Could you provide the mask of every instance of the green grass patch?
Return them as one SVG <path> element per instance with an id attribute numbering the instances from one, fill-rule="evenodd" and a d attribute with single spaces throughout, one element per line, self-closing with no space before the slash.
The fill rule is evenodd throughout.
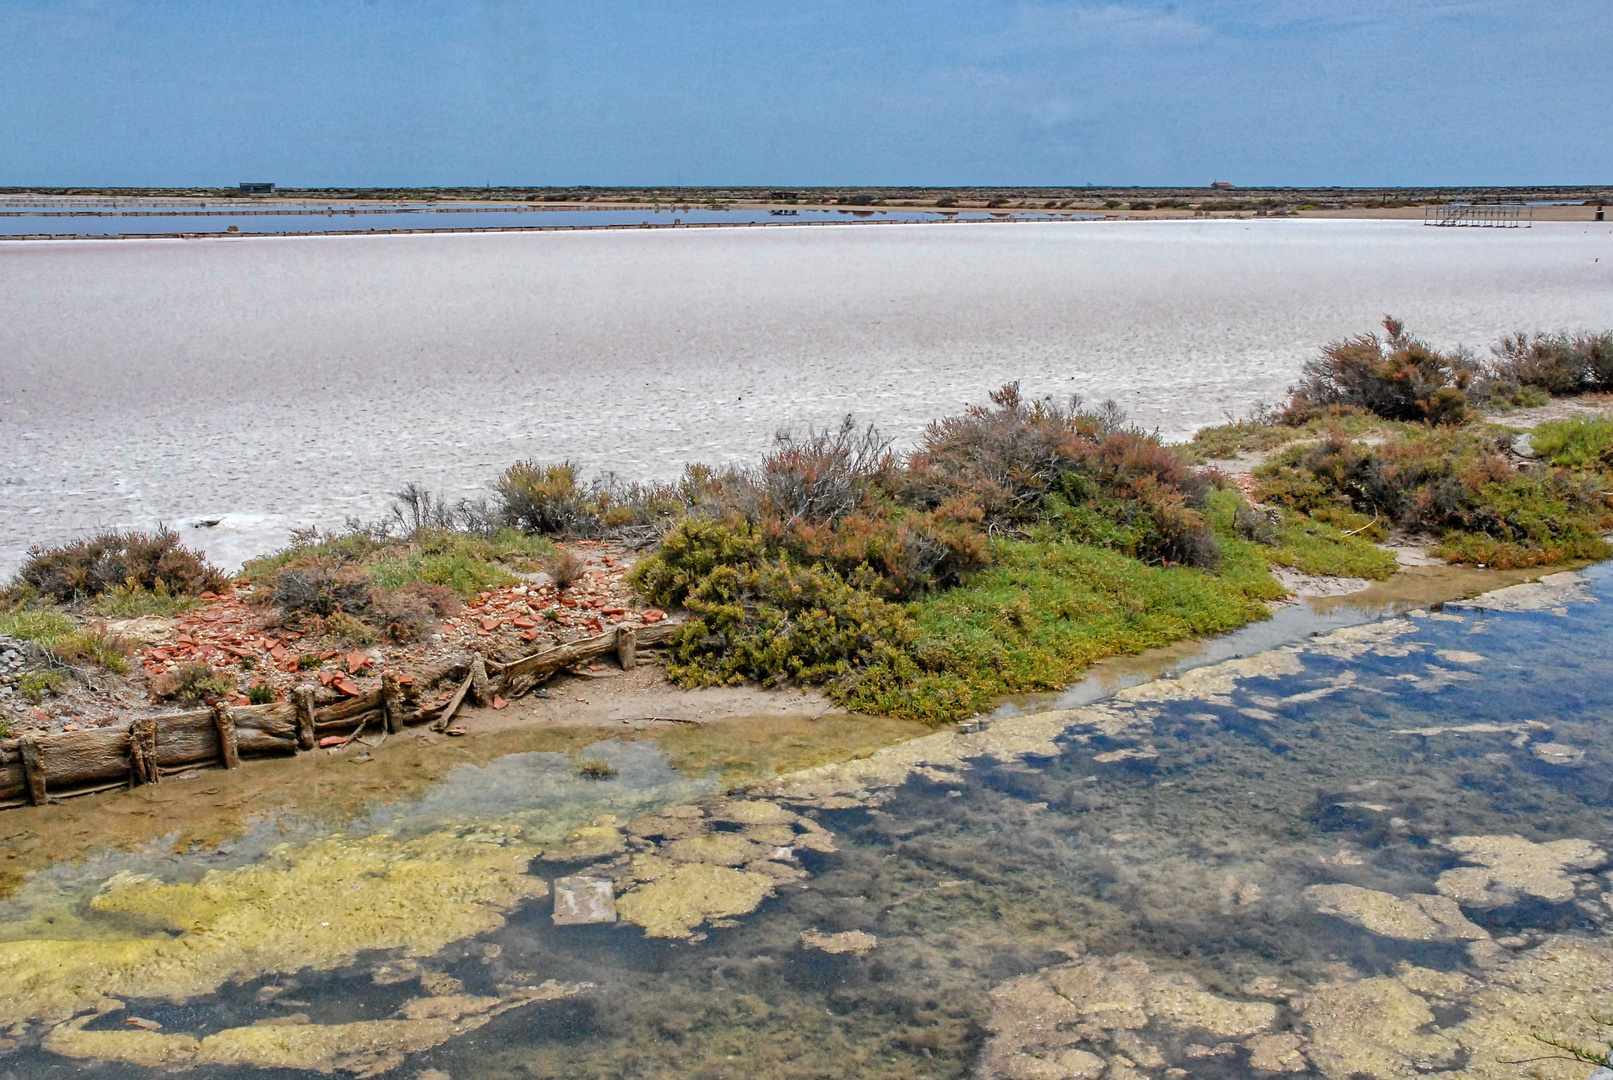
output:
<path id="1" fill-rule="evenodd" d="M 515 575 L 496 563 L 455 553 L 431 554 L 413 552 L 406 554 L 383 558 L 368 564 L 366 568 L 377 585 L 389 589 L 398 589 L 415 582 L 447 587 L 462 599 L 470 599 L 480 592 L 513 584 L 518 580 Z"/>
<path id="2" fill-rule="evenodd" d="M 929 596 L 907 606 L 919 634 L 904 656 L 883 658 L 829 687 L 831 695 L 850 708 L 939 723 L 955 720 L 981 710 L 992 698 L 1007 693 L 1058 689 L 1071 683 L 1089 665 L 1106 657 L 1134 653 L 1187 638 L 1225 632 L 1269 616 L 1262 600 L 1282 595 L 1252 546 L 1237 540 L 1223 540 L 1223 564 L 1219 575 L 1195 569 L 1152 567 L 1122 554 L 1090 545 L 1007 541 L 994 543 L 995 565 L 975 575 L 966 585 Z"/>
<path id="3" fill-rule="evenodd" d="M 465 600 L 482 591 L 515 583 L 517 572 L 535 572 L 557 550 L 551 540 L 510 529 L 491 535 L 454 532 L 425 532 L 411 540 L 377 540 L 361 531 L 300 543 L 246 564 L 241 575 L 244 580 L 257 582 L 269 579 L 276 571 L 293 564 L 326 563 L 363 567 L 378 587 L 395 590 L 414 583 L 445 586 Z"/>
<path id="4" fill-rule="evenodd" d="M 1277 528 L 1278 543 L 1262 553 L 1271 563 L 1293 568 L 1304 574 L 1386 580 L 1397 571 L 1397 558 L 1365 537 L 1365 529 L 1371 528 L 1370 518 L 1362 523 L 1363 533 L 1352 535 L 1334 525 L 1301 514 L 1284 513 L 1282 525 Z"/>
<path id="5" fill-rule="evenodd" d="M 172 617 L 201 605 L 199 598 L 181 594 L 171 594 L 164 582 L 159 581 L 156 588 L 150 590 L 138 587 L 118 586 L 101 594 L 93 603 L 93 610 L 104 617 L 122 619 L 151 616 Z"/>
<path id="6" fill-rule="evenodd" d="M 1540 456 L 1554 465 L 1572 469 L 1602 468 L 1613 465 L 1613 417 L 1606 414 L 1541 423 L 1531 434 L 1531 444 Z"/>
<path id="7" fill-rule="evenodd" d="M 1295 425 L 1259 419 L 1246 420 L 1200 429 L 1190 442 L 1180 446 L 1195 463 L 1236 458 L 1244 454 L 1268 452 L 1298 441 L 1314 439 L 1333 426 L 1338 426 L 1348 434 L 1357 437 L 1376 431 L 1397 430 L 1406 426 L 1369 413 L 1345 410 Z"/>
<path id="8" fill-rule="evenodd" d="M 34 670 L 25 672 L 17 682 L 18 692 L 29 701 L 39 705 L 46 697 L 58 694 L 65 684 L 65 675 L 59 670 Z"/>
<path id="9" fill-rule="evenodd" d="M 33 642 L 48 649 L 77 632 L 77 623 L 64 612 L 46 608 L 0 612 L 0 634 L 20 640 Z"/>

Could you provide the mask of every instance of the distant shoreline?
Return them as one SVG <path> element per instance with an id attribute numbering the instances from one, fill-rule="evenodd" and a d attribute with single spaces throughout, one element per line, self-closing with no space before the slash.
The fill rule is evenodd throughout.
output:
<path id="1" fill-rule="evenodd" d="M 873 208 L 799 207 L 787 209 L 829 211 L 852 215 L 821 220 L 721 221 L 578 224 L 530 224 L 499 226 L 456 226 L 248 232 L 224 230 L 122 233 L 56 233 L 0 234 L 0 241 L 62 241 L 164 239 L 221 239 L 550 232 L 870 225 L 915 225 L 1156 221 L 1194 222 L 1240 220 L 1357 220 L 1422 221 L 1426 206 L 1303 210 L 1268 215 L 1253 211 L 1220 211 L 1100 209 L 988 210 L 977 208 L 942 209 L 901 206 Z M 1533 206 L 1531 218 L 1524 223 L 1595 223 L 1596 207 L 1587 205 Z M 197 211 L 197 216 L 228 218 L 244 212 L 255 216 L 326 216 L 326 211 L 275 208 L 269 215 L 261 209 L 236 211 L 210 208 Z M 182 210 L 171 214 L 40 210 L 40 216 L 93 218 L 187 216 Z M 581 204 L 546 206 L 536 212 L 555 210 L 588 213 L 632 211 L 669 211 L 664 207 L 603 206 Z M 405 213 L 402 207 L 363 208 L 338 213 Z M 499 208 L 473 206 L 433 208 L 435 212 L 479 211 L 492 212 Z M 876 216 L 882 212 L 903 214 L 926 213 L 934 216 L 920 220 Z M 33 216 L 15 211 L 0 211 L 0 216 Z"/>

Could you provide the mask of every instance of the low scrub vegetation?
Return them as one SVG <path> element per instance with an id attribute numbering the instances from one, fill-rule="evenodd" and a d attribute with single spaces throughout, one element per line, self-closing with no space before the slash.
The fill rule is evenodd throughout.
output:
<path id="1" fill-rule="evenodd" d="M 1233 628 L 1267 615 L 1264 601 L 1283 594 L 1268 571 L 1267 546 L 1240 537 L 1232 521 L 1240 497 L 1193 468 L 1181 453 L 1129 425 L 1116 407 L 1024 399 L 1014 385 L 992 394 L 990 403 L 932 425 L 912 454 L 899 458 L 876 433 L 851 426 L 781 440 L 756 468 L 721 473 L 692 469 L 681 486 L 682 512 L 629 580 L 657 605 L 683 607 L 689 615 L 671 645 L 670 676 L 689 684 L 817 682 L 847 707 L 939 722 L 967 716 L 999 693 L 1056 688 L 1098 658 Z"/>
<path id="2" fill-rule="evenodd" d="M 1609 486 L 1607 476 L 1551 466 L 1519 469 L 1503 451 L 1511 436 L 1474 429 L 1423 429 L 1371 444 L 1332 430 L 1321 441 L 1285 450 L 1256 471 L 1260 498 L 1310 515 L 1347 511 L 1410 532 L 1430 534 L 1440 540 L 1436 553 L 1453 560 L 1504 569 L 1606 557 L 1611 552 L 1601 534 L 1613 526 L 1613 511 L 1604 492 Z"/>
<path id="3" fill-rule="evenodd" d="M 293 535 L 293 543 L 282 551 L 247 564 L 241 576 L 260 588 L 256 598 L 279 608 L 287 625 L 329 632 L 357 644 L 416 641 L 428 634 L 438 619 L 456 614 L 462 601 L 487 590 L 515 583 L 517 573 L 537 571 L 557 551 L 551 541 L 502 526 L 496 513 L 479 504 L 462 503 L 454 508 L 413 484 L 396 494 L 391 516 L 370 524 L 352 522 L 343 530 L 329 535 L 310 530 Z"/>
<path id="4" fill-rule="evenodd" d="M 129 531 L 106 531 L 92 537 L 49 548 L 32 548 L 8 591 L 14 594 L 26 593 L 64 604 L 97 598 L 114 589 L 155 591 L 160 588 L 170 595 L 194 596 L 204 591 L 222 589 L 228 585 L 228 576 L 208 564 L 200 555 L 182 546 L 176 534 L 164 528 L 152 533 Z"/>
<path id="5" fill-rule="evenodd" d="M 1306 362 L 1284 418 L 1291 423 L 1303 422 L 1331 409 L 1359 409 L 1389 420 L 1426 422 L 1433 424 L 1460 424 L 1467 416 L 1469 404 L 1467 390 L 1479 372 L 1477 364 L 1462 353 L 1442 353 L 1409 334 L 1400 321 L 1387 316 L 1383 321 L 1384 337 L 1369 333 L 1324 345 L 1319 356 Z"/>
<path id="6" fill-rule="evenodd" d="M 1558 396 L 1613 391 L 1613 332 L 1574 335 L 1537 333 L 1532 335 L 1519 332 L 1503 339 L 1494 347 L 1491 367 L 1493 378 Z"/>
<path id="7" fill-rule="evenodd" d="M 157 697 L 171 699 L 189 703 L 210 703 L 223 697 L 235 689 L 235 680 L 229 675 L 216 671 L 206 663 L 194 662 L 181 665 L 158 677 L 152 684 L 152 691 Z"/>
<path id="8" fill-rule="evenodd" d="M 1383 321 L 1384 336 L 1370 333 L 1329 343 L 1304 368 L 1280 421 L 1289 426 L 1347 411 L 1359 411 L 1389 420 L 1454 426 L 1468 417 L 1470 407 L 1505 409 L 1545 404 L 1551 396 L 1613 391 L 1613 331 L 1596 334 L 1513 333 L 1493 345 L 1487 361 L 1462 350 L 1443 352 L 1412 336 L 1400 321 L 1388 316 Z M 1207 447 L 1222 448 L 1230 433 L 1205 436 Z"/>

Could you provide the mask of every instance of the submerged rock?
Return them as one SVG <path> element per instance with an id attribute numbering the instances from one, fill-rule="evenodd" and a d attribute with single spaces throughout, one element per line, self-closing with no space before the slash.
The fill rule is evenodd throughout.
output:
<path id="1" fill-rule="evenodd" d="M 813 930 L 804 932 L 799 936 L 803 947 L 814 949 L 833 954 L 846 954 L 865 955 L 879 946 L 877 937 L 866 932 L 853 930 L 834 934 L 823 934 Z"/>
<path id="2" fill-rule="evenodd" d="M 1580 768 L 1585 766 L 1585 750 L 1579 747 L 1556 742 L 1534 743 L 1530 749 L 1535 758 L 1546 764 L 1566 768 Z"/>
<path id="3" fill-rule="evenodd" d="M 1312 994 L 1302 1017 L 1311 1030 L 1310 1059 L 1332 1080 L 1345 1080 L 1360 1075 L 1379 1080 L 1394 1080 L 1448 1068 L 1456 1061 L 1460 1047 L 1446 1035 L 1423 1031 L 1436 1019 L 1427 1002 L 1394 978 L 1376 978 L 1322 987 Z"/>
<path id="4" fill-rule="evenodd" d="M 567 836 L 564 843 L 545 850 L 542 857 L 547 861 L 558 862 L 570 862 L 594 859 L 622 852 L 627 844 L 624 833 L 616 824 L 617 819 L 611 815 L 603 815 L 588 825 L 577 829 Z"/>
<path id="5" fill-rule="evenodd" d="M 417 999 L 400 1008 L 401 1019 L 326 1025 L 303 1023 L 262 1024 L 226 1029 L 205 1037 L 140 1031 L 83 1031 L 96 1015 L 84 1016 L 56 1027 L 42 1040 L 45 1050 L 70 1058 L 122 1061 L 143 1066 L 181 1069 L 204 1065 L 350 1072 L 370 1078 L 399 1066 L 407 1054 L 429 1049 L 455 1036 L 480 1028 L 495 1016 L 530 1003 L 573 996 L 591 989 L 591 984 L 563 984 L 550 980 L 542 985 L 504 997 L 468 997 Z"/>
<path id="6" fill-rule="evenodd" d="M 1250 1067 L 1256 1071 L 1277 1073 L 1309 1071 L 1309 1063 L 1301 1048 L 1305 1041 L 1292 1031 L 1279 1034 L 1255 1036 L 1244 1044 L 1250 1053 Z"/>
<path id="7" fill-rule="evenodd" d="M 1205 991 L 1197 979 L 1183 972 L 1155 972 L 1137 958 L 1122 955 L 1108 958 L 1086 958 L 1009 980 L 992 991 L 992 1011 L 986 1026 L 993 1034 L 983 1053 L 979 1073 L 983 1080 L 1068 1076 L 1079 1052 L 1081 1068 L 1090 1070 L 1093 1060 L 1112 1062 L 1110 1076 L 1135 1067 L 1158 1068 L 1170 1062 L 1158 1045 L 1137 1034 L 1154 1024 L 1185 1033 L 1206 1033 L 1214 1039 L 1249 1037 L 1267 1031 L 1278 1017 L 1277 1006 L 1267 1002 L 1242 1002 Z M 1092 1049 L 1073 1049 L 1083 1042 Z"/>
<path id="8" fill-rule="evenodd" d="M 707 919 L 729 917 L 753 911 L 775 888 L 777 880 L 770 875 L 703 863 L 676 864 L 624 894 L 616 901 L 619 918 L 641 926 L 649 937 L 690 938 L 697 927 Z"/>
<path id="9" fill-rule="evenodd" d="M 1331 915 L 1385 937 L 1411 941 L 1448 940 L 1479 940 L 1489 936 L 1485 930 L 1465 918 L 1456 902 L 1448 897 L 1422 894 L 1400 899 L 1391 894 L 1346 884 L 1313 885 L 1304 892 L 1320 914 Z"/>
<path id="10" fill-rule="evenodd" d="M 1547 611 L 1555 615 L 1566 616 L 1568 604 L 1595 602 L 1589 591 L 1590 580 L 1579 572 L 1570 571 L 1546 575 L 1538 581 L 1520 584 L 1498 589 L 1467 601 L 1455 602 L 1446 606 L 1475 607 L 1493 611 L 1514 612 L 1532 612 Z"/>
<path id="11" fill-rule="evenodd" d="M 539 849 L 515 839 L 514 830 L 486 829 L 440 831 L 404 841 L 384 834 L 354 839 L 331 837 L 299 846 L 279 845 L 267 860 L 233 870 L 211 871 L 195 882 L 166 883 L 148 875 L 125 872 L 114 875 L 91 901 L 91 907 L 170 927 L 178 934 L 155 932 L 114 938 L 0 941 L 0 1023 L 61 1019 L 98 1007 L 106 997 L 188 998 L 213 991 L 228 981 L 305 968 L 328 970 L 353 963 L 364 950 L 400 950 L 415 957 L 435 954 L 451 942 L 496 928 L 521 900 L 546 895 L 548 885 L 525 872 Z"/>
<path id="12" fill-rule="evenodd" d="M 1608 859 L 1605 852 L 1584 840 L 1568 839 L 1538 844 L 1515 835 L 1457 837 L 1445 842 L 1444 846 L 1461 854 L 1466 861 L 1479 865 L 1452 869 L 1441 874 L 1436 884 L 1438 891 L 1465 906 L 1487 909 L 1509 906 L 1527 897 L 1559 904 L 1574 900 L 1576 886 L 1565 870 L 1596 868 Z"/>

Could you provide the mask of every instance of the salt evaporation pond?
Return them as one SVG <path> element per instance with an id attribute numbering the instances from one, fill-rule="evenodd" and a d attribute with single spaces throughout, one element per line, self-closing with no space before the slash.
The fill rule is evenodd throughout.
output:
<path id="1" fill-rule="evenodd" d="M 1552 223 L 1519 230 L 1438 229 L 1397 221 L 1226 220 L 1195 222 L 1078 222 L 200 240 L 28 241 L 0 244 L 0 570 L 15 567 L 30 542 L 57 542 L 96 527 L 218 522 L 186 536 L 227 566 L 281 544 L 292 528 L 381 514 L 389 492 L 412 480 L 454 497 L 484 493 L 488 479 L 517 458 L 567 459 L 635 479 L 670 478 L 687 463 L 752 461 L 780 426 L 831 425 L 850 412 L 908 443 L 930 422 L 1017 378 L 1028 392 L 1118 399 L 1138 422 L 1176 438 L 1262 401 L 1275 403 L 1321 342 L 1372 328 L 1389 311 L 1438 344 L 1480 349 L 1511 329 L 1613 327 L 1613 225 Z"/>
<path id="2" fill-rule="evenodd" d="M 0 1072 L 24 1080 L 95 1066 L 96 1076 L 138 1078 L 181 1067 L 199 1077 L 340 1074 L 492 1080 L 556 1077 L 1160 1078 L 1251 1075 L 1578 1079 L 1588 1067 L 1541 1058 L 1534 1033 L 1595 1045 L 1591 1016 L 1613 1014 L 1609 666 L 1613 656 L 1613 565 L 1346 628 L 1136 687 L 1080 709 L 1004 718 L 977 735 L 942 732 L 728 794 L 711 771 L 673 768 L 652 744 L 606 741 L 585 752 L 616 764 L 615 780 L 579 780 L 560 754 L 520 754 L 462 768 L 419 798 L 332 823 L 278 819 L 215 853 L 123 855 L 37 874 L 0 908 L 0 1018 L 8 1025 Z M 577 874 L 614 879 L 618 910 L 638 924 L 553 926 L 550 883 Z M 309 904 L 331 923 L 296 922 Z"/>

